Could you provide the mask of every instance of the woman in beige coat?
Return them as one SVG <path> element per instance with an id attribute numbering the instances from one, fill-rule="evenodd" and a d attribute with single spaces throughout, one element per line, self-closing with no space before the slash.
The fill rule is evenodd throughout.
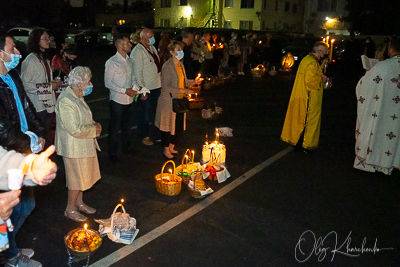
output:
<path id="1" fill-rule="evenodd" d="M 193 91 L 185 88 L 195 83 L 195 80 L 188 80 L 186 76 L 185 69 L 181 60 L 183 57 L 183 44 L 177 41 L 172 41 L 168 46 L 168 50 L 171 58 L 165 62 L 162 68 L 161 75 L 161 86 L 162 84 L 161 94 L 158 100 L 155 122 L 155 126 L 159 128 L 161 132 L 161 143 L 164 148 L 164 156 L 170 159 L 174 158 L 173 154 L 179 153 L 175 150 L 175 146 L 178 142 L 181 134 L 186 128 L 186 113 L 174 113 L 173 110 L 172 98 L 181 98 L 186 94 L 193 93 Z"/>
<path id="2" fill-rule="evenodd" d="M 89 68 L 85 67 L 76 67 L 69 73 L 69 86 L 59 97 L 56 106 L 56 116 L 57 120 L 56 131 L 56 150 L 58 154 L 63 157 L 65 168 L 68 191 L 68 203 L 64 215 L 69 218 L 78 222 L 82 222 L 88 219 L 78 211 L 80 211 L 91 215 L 97 211 L 83 203 L 82 196 L 84 191 L 92 187 L 100 178 L 100 173 L 96 149 L 100 149 L 96 139 L 101 133 L 101 125 L 93 121 L 91 110 L 84 100 L 83 96 L 91 92 L 92 88 L 91 80 L 91 72 Z"/>

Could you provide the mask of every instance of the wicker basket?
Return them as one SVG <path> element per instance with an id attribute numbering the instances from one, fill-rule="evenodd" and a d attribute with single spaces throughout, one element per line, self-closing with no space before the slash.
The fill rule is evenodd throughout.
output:
<path id="1" fill-rule="evenodd" d="M 193 198 L 200 199 L 205 197 L 205 195 L 201 195 L 200 191 L 198 190 L 196 190 L 196 186 L 195 181 L 198 180 L 203 180 L 202 175 L 201 178 L 199 179 L 193 180 L 195 190 L 191 190 L 193 189 L 189 186 L 188 185 L 188 190 L 190 194 Z M 204 190 L 207 190 L 209 187 L 206 185 L 205 184 Z"/>
<path id="2" fill-rule="evenodd" d="M 262 77 L 265 73 L 266 69 L 265 68 L 262 64 L 259 64 L 257 67 L 252 69 L 251 71 L 253 76 L 256 77 Z"/>
<path id="3" fill-rule="evenodd" d="M 182 178 L 183 183 L 188 184 L 190 180 L 198 179 L 198 178 L 202 176 L 202 174 L 200 171 L 195 173 L 196 170 L 198 170 L 196 166 L 193 165 L 193 162 L 189 163 L 184 164 L 185 158 L 191 159 L 189 160 L 192 161 L 192 153 L 188 148 L 183 155 L 181 165 L 175 168 L 175 172 L 174 173 Z M 182 170 L 186 170 L 186 176 L 185 174 Z M 194 158 L 194 153 L 193 156 Z"/>
<path id="4" fill-rule="evenodd" d="M 175 165 L 174 161 L 170 160 L 166 162 L 165 162 L 163 166 L 160 174 L 155 175 L 155 183 L 157 191 L 162 194 L 170 196 L 174 196 L 179 194 L 181 190 L 182 178 L 176 175 L 175 174 Z M 163 174 L 165 166 L 169 163 L 172 163 L 174 169 L 172 173 L 167 174 Z M 166 181 L 169 180 L 169 182 Z"/>
<path id="5" fill-rule="evenodd" d="M 208 75 L 205 75 L 204 79 L 201 85 L 202 85 L 202 89 L 207 90 L 212 89 L 214 80 L 214 77 L 212 75 L 206 74 Z"/>

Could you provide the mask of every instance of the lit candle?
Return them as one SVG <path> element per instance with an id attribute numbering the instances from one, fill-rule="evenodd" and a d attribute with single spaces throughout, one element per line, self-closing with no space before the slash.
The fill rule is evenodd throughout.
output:
<path id="1" fill-rule="evenodd" d="M 30 163 L 31 164 L 33 156 L 33 154 L 31 154 L 27 156 L 25 161 L 25 165 L 24 165 L 22 173 L 25 175 L 26 174 L 27 174 Z"/>
<path id="2" fill-rule="evenodd" d="M 192 152 L 192 159 L 191 160 L 193 164 L 194 162 L 194 157 L 195 151 L 194 150 L 190 151 Z"/>
<path id="3" fill-rule="evenodd" d="M 191 94 L 188 94 L 189 98 L 191 98 Z"/>
<path id="4" fill-rule="evenodd" d="M 219 141 L 219 133 L 217 131 L 216 136 L 216 143 L 220 142 Z"/>
<path id="5" fill-rule="evenodd" d="M 169 169 L 170 174 L 172 174 L 172 169 Z"/>
<path id="6" fill-rule="evenodd" d="M 259 43 L 260 44 L 263 42 L 260 40 Z"/>
<path id="7" fill-rule="evenodd" d="M 125 202 L 124 201 L 124 199 L 121 199 L 121 203 Z"/>
<path id="8" fill-rule="evenodd" d="M 326 38 L 326 42 L 329 46 L 329 38 L 331 37 L 327 36 Z"/>
<path id="9" fill-rule="evenodd" d="M 331 39 L 331 43 L 330 52 L 329 62 L 333 61 L 332 60 L 333 52 L 333 45 L 335 41 L 335 39 Z"/>

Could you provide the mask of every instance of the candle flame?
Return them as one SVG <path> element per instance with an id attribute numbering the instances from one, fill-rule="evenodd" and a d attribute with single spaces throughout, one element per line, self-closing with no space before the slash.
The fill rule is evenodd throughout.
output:
<path id="1" fill-rule="evenodd" d="M 219 136 L 219 133 L 217 131 L 216 135 Z"/>
<path id="2" fill-rule="evenodd" d="M 88 224 L 86 222 L 84 225 L 84 229 L 87 230 Z"/>
<path id="3" fill-rule="evenodd" d="M 187 154 L 186 156 L 185 154 L 185 158 L 188 158 Z"/>
<path id="4" fill-rule="evenodd" d="M 208 142 L 206 142 L 206 145 L 208 145 Z"/>
<path id="5" fill-rule="evenodd" d="M 124 201 L 124 199 L 121 199 L 121 203 L 125 202 Z"/>
<path id="6" fill-rule="evenodd" d="M 261 42 L 263 41 L 259 41 L 259 44 L 263 43 Z"/>
<path id="7" fill-rule="evenodd" d="M 172 169 L 167 170 L 172 174 Z"/>

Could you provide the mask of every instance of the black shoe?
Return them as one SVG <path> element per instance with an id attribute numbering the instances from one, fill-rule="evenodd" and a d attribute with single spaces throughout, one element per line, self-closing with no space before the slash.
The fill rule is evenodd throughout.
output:
<path id="1" fill-rule="evenodd" d="M 110 162 L 115 163 L 116 163 L 120 162 L 120 160 L 118 156 L 114 155 L 109 155 L 109 158 Z"/>
<path id="2" fill-rule="evenodd" d="M 314 150 L 304 149 L 303 150 L 303 151 L 305 154 L 312 155 L 314 154 Z"/>

